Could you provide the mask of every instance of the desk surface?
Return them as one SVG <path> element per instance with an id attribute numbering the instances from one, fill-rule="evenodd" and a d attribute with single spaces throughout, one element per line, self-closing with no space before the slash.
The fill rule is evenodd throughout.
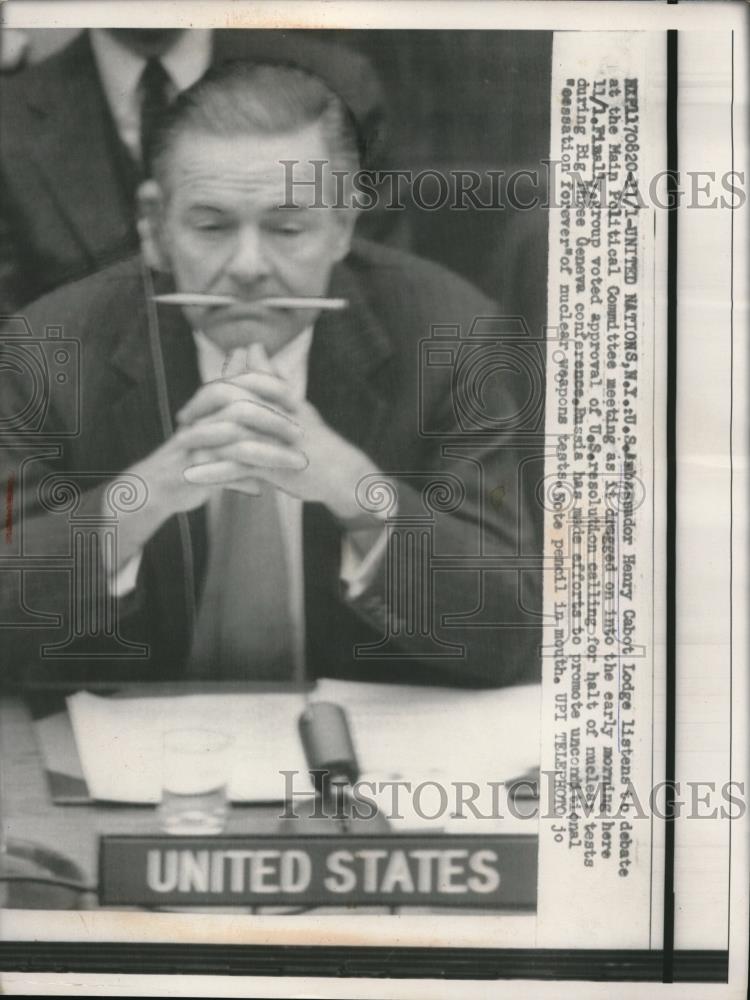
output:
<path id="1" fill-rule="evenodd" d="M 50 796 L 40 751 L 36 741 L 32 719 L 28 708 L 20 697 L 0 699 L 0 791 L 3 830 L 6 837 L 31 841 L 59 851 L 77 864 L 91 885 L 96 882 L 98 837 L 102 834 L 142 834 L 159 832 L 155 809 L 151 807 L 106 806 L 101 804 L 55 805 Z M 227 832 L 268 834 L 277 831 L 280 805 L 259 807 L 235 807 L 231 810 Z"/>
<path id="2" fill-rule="evenodd" d="M 34 842 L 44 848 L 56 850 L 76 864 L 89 885 L 94 886 L 97 880 L 98 839 L 101 834 L 147 834 L 160 832 L 155 808 L 146 806 L 135 807 L 100 804 L 57 805 L 51 799 L 42 757 L 37 741 L 31 714 L 22 698 L 0 698 L 0 817 L 5 838 Z M 262 806 L 235 806 L 231 809 L 227 829 L 228 834 L 273 834 L 278 831 L 280 803 Z M 534 919 L 532 913 L 524 917 L 509 914 L 502 919 L 526 924 Z M 83 897 L 82 904 L 86 909 L 97 908 L 97 898 L 91 893 Z M 360 912 L 383 912 L 383 908 L 362 908 Z M 523 832 L 531 832 L 526 823 Z M 417 908 L 409 908 L 409 912 L 416 913 Z"/>

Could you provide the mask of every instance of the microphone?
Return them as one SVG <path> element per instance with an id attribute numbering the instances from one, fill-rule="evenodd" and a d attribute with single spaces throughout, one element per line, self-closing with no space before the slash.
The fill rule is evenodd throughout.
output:
<path id="1" fill-rule="evenodd" d="M 299 733 L 315 791 L 315 798 L 311 811 L 304 807 L 302 814 L 282 817 L 279 829 L 281 833 L 292 835 L 379 835 L 390 833 L 390 825 L 372 800 L 357 800 L 353 787 L 360 775 L 360 769 L 346 713 L 340 705 L 328 702 L 313 702 L 308 704 L 298 720 Z"/>
<path id="2" fill-rule="evenodd" d="M 349 789 L 359 777 L 359 768 L 346 714 L 341 706 L 327 702 L 310 703 L 300 717 L 298 725 L 302 744 L 315 789 L 322 802 L 326 816 L 338 819 L 343 830 L 348 830 Z"/>

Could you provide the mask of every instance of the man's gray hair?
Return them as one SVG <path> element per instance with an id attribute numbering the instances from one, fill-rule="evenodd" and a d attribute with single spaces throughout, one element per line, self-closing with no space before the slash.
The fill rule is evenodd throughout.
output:
<path id="1" fill-rule="evenodd" d="M 354 172 L 359 166 L 357 130 L 354 118 L 344 102 L 317 76 L 296 66 L 284 64 L 237 61 L 215 66 L 198 82 L 180 94 L 167 112 L 159 128 L 149 156 L 153 176 L 163 183 L 168 171 L 168 161 L 179 137 L 189 130 L 221 137 L 259 134 L 276 135 L 296 131 L 315 123 L 321 123 L 332 165 L 336 169 Z"/>

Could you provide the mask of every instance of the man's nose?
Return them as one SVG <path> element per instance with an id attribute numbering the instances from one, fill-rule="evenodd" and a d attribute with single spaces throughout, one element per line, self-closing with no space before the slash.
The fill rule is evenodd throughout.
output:
<path id="1" fill-rule="evenodd" d="M 238 282 L 250 282 L 266 276 L 270 273 L 270 267 L 267 258 L 262 234 L 257 227 L 245 227 L 239 230 L 227 268 L 228 273 Z"/>

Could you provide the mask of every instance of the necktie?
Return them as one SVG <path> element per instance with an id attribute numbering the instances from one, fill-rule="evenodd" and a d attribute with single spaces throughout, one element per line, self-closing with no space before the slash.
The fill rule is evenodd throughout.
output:
<path id="1" fill-rule="evenodd" d="M 140 139 L 141 159 L 144 175 L 148 177 L 153 142 L 159 122 L 170 103 L 170 78 L 159 58 L 150 58 L 147 62 L 140 80 L 141 103 L 140 108 Z"/>
<path id="2" fill-rule="evenodd" d="M 207 572 L 197 620 L 188 673 L 194 678 L 277 681 L 294 679 L 293 631 L 289 602 L 288 570 L 275 489 L 263 484 L 263 495 L 256 497 L 225 489 L 212 511 Z"/>
<path id="3" fill-rule="evenodd" d="M 291 610 L 288 566 L 276 491 L 270 486 L 261 483 L 262 496 L 252 496 L 225 489 L 208 504 L 209 536 L 209 556 L 188 669 L 190 676 L 200 679 L 291 680 L 294 675 L 294 627 Z M 230 377 L 248 369 L 248 349 L 240 348 L 226 355 L 220 377 Z"/>

